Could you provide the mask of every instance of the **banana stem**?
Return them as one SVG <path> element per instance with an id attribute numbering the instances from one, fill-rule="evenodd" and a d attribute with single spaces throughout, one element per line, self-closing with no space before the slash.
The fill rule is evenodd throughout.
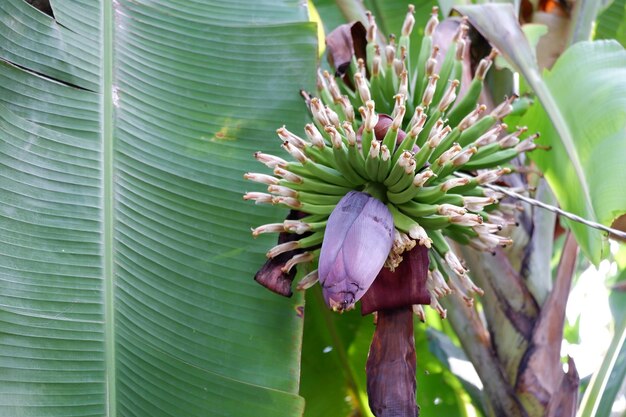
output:
<path id="1" fill-rule="evenodd" d="M 411 306 L 398 309 L 378 311 L 376 328 L 370 348 L 366 366 L 367 382 L 367 389 L 370 408 L 376 417 L 415 417 L 419 415 L 419 408 L 416 402 L 416 358 L 413 328 L 413 312 Z"/>

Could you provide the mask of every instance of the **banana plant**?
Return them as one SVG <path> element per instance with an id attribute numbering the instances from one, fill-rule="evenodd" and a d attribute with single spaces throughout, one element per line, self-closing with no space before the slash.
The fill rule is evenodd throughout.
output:
<path id="1" fill-rule="evenodd" d="M 514 237 L 518 243 L 508 250 L 492 255 L 481 256 L 466 249 L 462 253 L 479 286 L 486 291 L 482 300 L 484 319 L 451 297 L 442 303 L 448 310 L 448 319 L 455 329 L 460 342 L 484 382 L 482 410 L 487 415 L 575 415 L 577 406 L 578 377 L 571 358 L 565 373 L 562 369 L 560 354 L 565 307 L 574 270 L 577 249 L 572 236 L 568 238 L 554 283 L 550 271 L 550 260 L 555 222 L 554 214 L 527 206 L 520 222 L 522 226 Z M 492 5 L 457 9 L 470 17 L 470 22 L 510 60 L 537 92 L 537 104 L 522 121 L 545 134 L 537 141 L 552 148 L 549 152 L 532 152 L 531 156 L 546 174 L 547 181 L 558 196 L 556 200 L 545 182 L 528 177 L 536 186 L 535 198 L 553 205 L 558 204 L 587 218 L 600 218 L 602 223 L 609 225 L 624 212 L 618 182 L 603 181 L 606 187 L 618 187 L 604 193 L 586 184 L 594 177 L 593 170 L 610 159 L 596 159 L 580 145 L 587 140 L 596 143 L 597 149 L 616 149 L 601 143 L 624 130 L 624 118 L 620 115 L 623 79 L 619 74 L 623 66 L 624 50 L 612 43 L 582 43 L 571 48 L 557 63 L 552 74 L 541 76 L 532 51 L 519 27 L 514 9 Z M 575 95 L 592 101 L 614 103 L 602 109 L 604 120 L 615 129 L 595 136 L 571 126 L 605 126 L 604 121 L 598 124 L 581 110 L 577 111 L 569 105 Z M 584 252 L 595 262 L 607 253 L 601 235 L 583 224 L 571 226 Z M 589 64 L 577 88 L 572 88 L 574 61 Z M 590 189 L 593 197 L 587 199 L 570 191 L 573 183 L 578 190 Z M 623 156 L 616 156 L 606 167 L 620 167 Z M 371 9 L 393 7 L 375 2 L 369 2 Z M 615 80 L 605 90 L 598 79 Z M 359 8 L 355 6 L 347 16 L 358 15 Z M 550 123 L 551 117 L 561 134 L 560 138 Z M 568 149 L 578 154 L 568 162 Z M 557 83 L 567 81 L 567 86 L 559 87 Z M 418 383 L 418 398 L 423 385 Z M 621 333 L 616 335 L 616 344 L 620 339 Z M 617 93 L 604 96 L 610 91 Z"/>
<path id="2" fill-rule="evenodd" d="M 351 153 L 352 137 L 349 127 L 326 130 L 327 111 L 314 113 L 318 67 L 332 68 L 319 58 L 316 27 L 302 1 L 102 0 L 6 0 L 0 3 L 0 146 L 1 177 L 0 298 L 0 415 L 65 416 L 384 416 L 386 411 L 375 406 L 388 395 L 373 380 L 395 381 L 409 413 L 425 415 L 574 415 L 579 390 L 575 362 L 564 373 L 559 356 L 564 309 L 576 261 L 577 244 L 595 262 L 606 256 L 601 234 L 571 223 L 554 281 L 550 270 L 555 214 L 525 205 L 508 248 L 485 254 L 468 249 L 459 228 L 479 219 L 459 213 L 435 214 L 461 223 L 441 234 L 434 224 L 420 231 L 413 220 L 435 215 L 407 211 L 404 197 L 425 187 L 443 187 L 443 180 L 414 169 L 393 173 L 392 166 L 406 149 L 391 132 L 410 131 L 399 119 L 393 100 L 387 101 L 389 120 L 372 110 L 363 114 L 370 129 L 359 132 L 361 118 L 354 114 L 354 139 L 379 144 L 378 153 Z M 456 9 L 525 76 L 536 93 L 535 106 L 523 116 L 523 123 L 543 133 L 536 143 L 553 150 L 529 153 L 548 181 L 529 175 L 535 198 L 607 225 L 626 208 L 618 179 L 624 177 L 623 142 L 624 51 L 614 43 L 581 42 L 565 52 L 550 73 L 540 74 L 517 26 L 516 11 L 482 7 Z M 347 291 L 366 276 L 371 287 L 381 286 L 383 256 L 360 258 L 366 273 L 349 273 L 348 281 L 329 271 L 337 271 L 336 239 L 366 245 L 379 255 L 395 243 L 384 232 L 394 228 L 415 241 L 422 252 L 409 250 L 389 285 L 401 285 L 402 276 L 438 276 L 435 271 L 459 272 L 455 287 L 481 292 L 472 305 L 452 296 L 436 301 L 446 287 L 414 288 L 406 295 L 416 304 L 433 304 L 434 309 L 415 308 L 427 324 L 413 320 L 410 310 L 380 315 L 378 325 L 355 310 L 336 315 L 328 306 L 347 311 L 358 299 L 375 312 L 388 297 Z M 313 2 L 328 33 L 338 25 L 359 19 L 368 28 L 367 8 L 377 17 L 378 31 L 369 41 L 371 51 L 391 33 L 411 32 L 406 54 L 426 65 L 429 56 L 419 57 L 435 1 L 418 2 L 413 9 L 414 31 L 405 28 L 408 1 L 318 1 Z M 333 159 L 335 172 L 318 166 L 324 189 L 344 189 L 339 195 L 300 189 L 296 199 L 284 188 L 309 172 L 292 131 L 311 122 L 309 142 L 323 137 L 325 156 Z M 614 379 L 623 374 L 623 333 L 619 334 L 579 413 L 583 416 L 601 415 L 619 388 Z M 289 243 L 269 254 L 283 262 L 277 267 L 265 255 L 277 242 L 257 226 L 275 225 L 272 231 L 310 233 L 330 227 L 334 241 L 310 240 L 310 253 L 279 253 L 284 249 L 301 250 Z M 425 95 L 455 124 L 466 120 L 451 107 L 457 91 L 419 81 L 410 87 L 424 89 L 403 111 L 412 116 Z M 382 207 L 368 197 L 382 190 L 353 182 L 375 172 L 377 184 L 405 171 L 409 182 L 389 191 L 394 202 Z M 245 175 L 272 188 L 276 202 L 319 218 L 285 218 L 289 210 L 274 205 L 253 207 L 241 198 L 264 200 Z M 441 177 L 472 161 L 475 151 L 456 150 L 447 160 L 425 156 Z M 402 353 L 415 357 L 391 371 L 384 365 L 395 361 L 383 343 L 394 329 L 403 333 Z M 323 280 L 304 295 L 280 277 L 319 258 L 320 271 L 307 270 L 301 288 Z M 363 238 L 344 225 L 346 218 L 382 227 Z M 596 35 L 621 40 L 621 29 L 600 18 Z M 268 159 L 281 143 L 301 165 Z M 274 278 L 287 298 L 275 296 L 253 281 Z M 571 42 L 587 38 L 589 17 L 571 30 Z M 253 157 L 273 165 L 271 175 L 255 176 L 259 164 Z M 451 203 L 436 192 L 421 203 L 440 206 Z M 505 34 L 484 23 L 489 16 L 506 23 Z M 368 109 L 364 87 L 350 98 Z M 497 122 L 510 111 L 519 112 L 507 104 L 493 115 Z M 624 1 L 616 0 L 607 10 L 619 17 Z M 402 85 L 402 71 L 395 82 L 391 71 L 385 89 Z M 331 100 L 331 111 L 349 119 L 343 107 Z M 460 69 L 450 52 L 449 72 Z M 379 138 L 376 130 L 379 120 L 388 123 Z M 442 2 L 447 9 L 469 2 Z M 333 81 L 321 76 L 330 95 Z M 481 211 L 470 198 L 467 211 Z M 425 247 L 432 244 L 430 269 Z M 575 190 L 587 190 L 582 201 Z M 581 97 L 588 102 L 570 106 Z"/>

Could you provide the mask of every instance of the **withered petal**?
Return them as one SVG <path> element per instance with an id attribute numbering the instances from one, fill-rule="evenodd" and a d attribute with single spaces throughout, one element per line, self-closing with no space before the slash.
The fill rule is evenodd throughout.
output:
<path id="1" fill-rule="evenodd" d="M 283 272 L 282 269 L 290 258 L 301 251 L 294 251 L 281 254 L 274 258 L 268 259 L 255 275 L 254 280 L 273 292 L 286 297 L 291 297 L 292 295 L 291 285 L 295 276 L 296 270 L 294 269 L 287 273 Z"/>
<path id="2" fill-rule="evenodd" d="M 255 275 L 254 280 L 271 291 L 286 297 L 292 297 L 292 293 L 291 286 L 297 270 L 293 269 L 287 273 L 283 272 L 282 269 L 285 265 L 293 256 L 303 252 L 303 250 L 295 250 L 283 253 L 271 259 L 268 259 Z M 279 234 L 278 240 L 278 244 L 301 239 L 312 233 L 305 233 L 301 235 L 283 232 Z M 298 220 L 306 216 L 306 213 L 295 210 L 291 210 L 286 219 L 289 220 Z"/>
<path id="3" fill-rule="evenodd" d="M 335 75 L 343 78 L 343 80 L 350 88 L 354 88 L 352 81 L 349 77 L 345 76 L 352 60 L 353 55 L 359 58 L 366 59 L 366 30 L 361 22 L 354 22 L 341 25 L 335 29 L 326 36 L 327 54 L 329 63 L 335 70 Z"/>
<path id="4" fill-rule="evenodd" d="M 377 311 L 406 307 L 410 307 L 415 304 L 430 305 L 430 296 L 427 290 L 426 285 L 429 264 L 428 251 L 426 247 L 418 245 L 403 254 L 404 259 L 393 273 L 387 268 L 382 269 L 373 283 L 361 300 L 361 313 L 365 315 Z"/>

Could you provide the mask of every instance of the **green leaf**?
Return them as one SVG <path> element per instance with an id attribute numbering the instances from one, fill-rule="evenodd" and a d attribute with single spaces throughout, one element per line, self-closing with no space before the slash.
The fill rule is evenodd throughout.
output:
<path id="1" fill-rule="evenodd" d="M 614 337 L 607 353 L 598 371 L 593 376 L 589 388 L 585 393 L 581 407 L 581 417 L 591 416 L 598 417 L 610 417 L 614 404 L 624 386 L 626 378 L 626 292 L 623 287 L 626 282 L 626 269 L 622 269 L 612 280 L 614 287 L 609 297 L 611 311 L 615 321 L 615 328 Z"/>
<path id="2" fill-rule="evenodd" d="M 312 0 L 312 2 L 316 8 L 321 18 L 325 33 L 327 34 L 337 27 L 347 22 L 345 18 L 337 6 L 334 0 Z"/>
<path id="3" fill-rule="evenodd" d="M 572 192 L 580 189 L 573 167 L 564 148 L 558 139 L 558 133 L 547 120 L 543 106 L 539 104 L 531 108 L 522 122 L 534 130 L 540 131 L 543 137 L 537 142 L 551 147 L 550 151 L 535 151 L 530 155 L 544 173 L 562 207 L 587 219 L 596 219 L 606 226 L 626 211 L 626 196 L 623 192 L 626 167 L 623 160 L 626 153 L 626 143 L 623 139 L 626 132 L 626 82 L 626 51 L 616 42 L 599 41 L 595 42 L 581 42 L 568 49 L 559 59 L 551 71 L 545 74 L 545 83 L 573 134 L 574 143 L 580 158 L 591 197 L 591 207 L 586 207 L 578 192 Z M 599 244 L 601 233 L 584 225 L 569 222 L 570 226 L 574 232 L 581 247 L 592 261 L 598 262 L 602 245 Z"/>
<path id="4" fill-rule="evenodd" d="M 476 371 L 462 349 L 452 343 L 449 337 L 443 332 L 432 329 L 427 329 L 426 333 L 428 338 L 429 349 L 437 358 L 459 381 L 472 400 L 474 407 L 480 410 L 483 415 L 487 415 L 483 407 L 485 400 L 482 389 L 482 383 Z"/>
<path id="5" fill-rule="evenodd" d="M 539 130 L 542 134 L 541 143 L 552 146 L 550 153 L 538 150 L 531 154 L 543 170 L 562 208 L 590 220 L 609 224 L 615 212 L 626 206 L 620 202 L 621 196 L 612 193 L 624 188 L 620 184 L 621 163 L 615 165 L 623 145 L 617 142 L 617 137 L 624 126 L 623 103 L 619 93 L 625 85 L 621 80 L 619 65 L 621 53 L 615 49 L 616 45 L 596 46 L 583 42 L 572 47 L 561 57 L 553 72 L 544 80 L 539 73 L 535 56 L 518 24 L 510 5 L 486 4 L 479 6 L 458 7 L 460 11 L 468 16 L 473 25 L 482 33 L 525 78 L 536 94 L 541 104 L 533 107 L 522 121 L 533 130 Z M 579 244 L 586 255 L 596 264 L 600 261 L 605 243 L 600 232 L 583 225 L 569 222 Z M 604 104 L 604 98 L 611 101 Z M 559 74 L 555 75 L 558 66 Z"/>
<path id="6" fill-rule="evenodd" d="M 421 412 L 426 416 L 432 416 L 436 415 L 465 417 L 469 415 L 466 403 L 470 402 L 470 398 L 459 381 L 442 363 L 433 352 L 427 328 L 428 324 L 416 322 L 415 337 L 417 361 L 417 397 Z M 475 404 L 478 408 L 481 404 Z"/>
<path id="7" fill-rule="evenodd" d="M 297 90 L 314 86 L 316 50 L 315 25 L 306 22 L 306 11 L 297 0 L 235 1 L 231 2 L 122 0 L 53 0 L 54 20 L 21 0 L 0 1 L 0 151 L 2 203 L 0 211 L 0 362 L 0 390 L 3 394 L 0 415 L 59 416 L 115 415 L 186 416 L 300 416 L 304 401 L 297 395 L 302 319 L 297 314 L 303 298 L 283 299 L 258 286 L 252 279 L 273 239 L 251 239 L 248 228 L 285 217 L 282 211 L 256 208 L 241 201 L 241 192 L 254 186 L 243 182 L 242 173 L 260 168 L 251 156 L 254 150 L 277 150 L 274 130 L 283 124 L 302 127 L 306 114 Z"/>
<path id="8" fill-rule="evenodd" d="M 365 4 L 368 8 L 376 17 L 376 22 L 383 34 L 386 35 L 394 34 L 398 38 L 401 34 L 401 30 L 408 8 L 409 3 L 415 5 L 415 21 L 414 32 L 411 37 L 412 47 L 419 49 L 420 42 L 423 35 L 425 25 L 430 17 L 432 7 L 438 4 L 435 0 L 422 1 L 418 2 L 406 0 L 365 0 Z"/>
<path id="9" fill-rule="evenodd" d="M 595 34 L 595 39 L 616 39 L 622 46 L 626 47 L 626 0 L 615 0 L 598 16 Z"/>
<path id="10" fill-rule="evenodd" d="M 315 286 L 307 291 L 302 357 L 301 395 L 306 399 L 305 417 L 320 417 L 331 416 L 344 417 L 352 415 L 355 410 L 363 417 L 371 416 L 367 400 L 365 379 L 356 376 L 360 373 L 364 373 L 365 362 L 360 363 L 350 359 L 350 350 L 357 334 L 362 326 L 374 327 L 370 318 L 363 318 L 358 310 L 353 310 L 340 315 L 329 310 L 323 300 L 320 286 Z"/>

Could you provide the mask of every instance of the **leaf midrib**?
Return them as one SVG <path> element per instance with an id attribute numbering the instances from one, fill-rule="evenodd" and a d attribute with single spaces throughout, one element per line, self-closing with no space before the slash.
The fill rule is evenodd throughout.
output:
<path id="1" fill-rule="evenodd" d="M 116 382 L 115 361 L 114 290 L 114 261 L 113 256 L 114 230 L 113 171 L 113 25 L 113 9 L 112 0 L 104 0 L 102 4 L 102 60 L 101 97 L 102 133 L 103 217 L 103 263 L 104 297 L 105 350 L 106 388 L 106 404 L 107 416 L 112 417 L 116 416 Z"/>

